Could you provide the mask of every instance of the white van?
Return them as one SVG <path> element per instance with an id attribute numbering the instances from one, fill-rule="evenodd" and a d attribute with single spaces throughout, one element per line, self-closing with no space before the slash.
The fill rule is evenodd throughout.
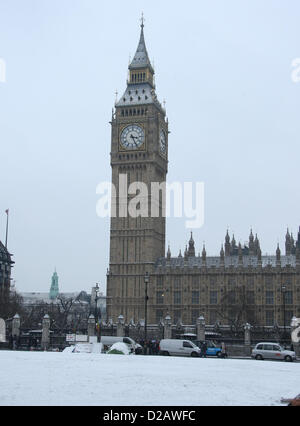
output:
<path id="1" fill-rule="evenodd" d="M 103 345 L 109 348 L 110 347 L 115 343 L 119 342 L 124 343 L 128 345 L 131 352 L 134 352 L 136 348 L 136 342 L 132 339 L 129 337 L 125 337 L 107 336 L 101 336 L 100 341 Z"/>
<path id="2" fill-rule="evenodd" d="M 186 356 L 199 357 L 201 354 L 201 350 L 192 342 L 188 340 L 170 339 L 163 339 L 160 343 L 160 354 L 168 356 L 168 355 L 175 356 Z"/>

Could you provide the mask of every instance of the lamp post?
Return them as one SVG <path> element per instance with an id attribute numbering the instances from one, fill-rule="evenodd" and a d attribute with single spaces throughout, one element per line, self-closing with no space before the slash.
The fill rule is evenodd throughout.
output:
<path id="1" fill-rule="evenodd" d="M 100 332 L 100 328 L 98 322 L 98 310 L 97 303 L 100 298 L 100 296 L 98 296 L 98 292 L 100 291 L 100 288 L 98 283 L 96 283 L 95 292 L 95 321 L 97 332 L 97 337 L 99 342 Z"/>
<path id="2" fill-rule="evenodd" d="M 150 273 L 146 272 L 144 277 L 145 289 L 145 315 L 144 334 L 144 351 L 145 355 L 147 352 L 147 348 L 146 344 L 147 338 L 147 314 L 148 296 L 148 288 L 149 278 L 149 274 Z"/>
<path id="3" fill-rule="evenodd" d="M 286 286 L 283 285 L 281 289 L 283 296 L 283 317 L 284 329 L 284 333 L 283 338 L 285 338 L 286 334 L 286 316 L 285 307 L 286 297 L 285 299 L 286 291 Z"/>

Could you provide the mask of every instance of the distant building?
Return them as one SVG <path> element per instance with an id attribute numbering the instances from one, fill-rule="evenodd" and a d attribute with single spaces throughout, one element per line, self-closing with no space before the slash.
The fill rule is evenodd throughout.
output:
<path id="1" fill-rule="evenodd" d="M 59 304 L 59 298 L 57 297 L 55 299 L 51 299 L 50 294 L 51 293 L 41 292 L 21 292 L 20 295 L 21 295 L 23 299 L 23 303 L 26 305 L 36 305 L 44 303 L 47 304 Z M 60 296 L 65 299 L 78 299 L 78 298 L 83 292 L 72 292 L 68 293 L 60 293 L 58 296 Z"/>
<path id="2" fill-rule="evenodd" d="M 61 323 L 56 320 L 66 313 L 67 313 L 67 317 L 65 327 L 70 330 L 84 330 L 87 326 L 88 319 L 91 313 L 95 315 L 95 304 L 91 303 L 91 295 L 84 291 L 79 292 L 59 293 L 56 298 L 51 298 L 50 293 L 42 292 L 25 292 L 21 293 L 23 300 L 23 306 L 26 312 L 30 314 L 31 320 L 29 327 L 37 327 L 36 322 L 41 320 L 41 312 L 49 314 L 54 327 Z M 99 298 L 97 301 L 98 318 L 105 319 L 106 308 L 104 296 L 98 294 Z"/>
<path id="3" fill-rule="evenodd" d="M 57 271 L 56 273 L 56 269 L 52 276 L 50 292 L 49 296 L 51 300 L 55 300 L 57 297 L 59 293 L 58 276 Z"/>
<path id="4" fill-rule="evenodd" d="M 11 270 L 14 263 L 11 258 L 13 256 L 8 252 L 7 248 L 3 245 L 1 241 L 0 242 L 0 291 L 8 290 L 10 289 L 11 275 Z"/>
<path id="5" fill-rule="evenodd" d="M 56 269 L 52 276 L 51 281 L 51 285 L 49 293 L 41 292 L 27 292 L 21 293 L 25 305 L 35 305 L 44 303 L 47 304 L 60 304 L 60 298 L 67 299 L 73 299 L 77 301 L 83 302 L 90 303 L 90 297 L 85 291 L 75 292 L 59 293 L 59 279 Z"/>

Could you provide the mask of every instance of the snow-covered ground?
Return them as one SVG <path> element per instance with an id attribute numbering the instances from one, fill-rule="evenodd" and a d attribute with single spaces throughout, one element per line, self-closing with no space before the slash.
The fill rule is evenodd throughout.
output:
<path id="1" fill-rule="evenodd" d="M 275 362 L 248 360 L 183 358 L 152 356 L 154 357 L 134 356 L 35 352 L 18 352 L 0 351 L 0 405 L 99 405 L 114 406 L 119 405 L 134 406 L 149 405 L 153 406 L 172 405 L 279 405 L 281 397 L 294 398 L 300 391 L 300 363 Z"/>

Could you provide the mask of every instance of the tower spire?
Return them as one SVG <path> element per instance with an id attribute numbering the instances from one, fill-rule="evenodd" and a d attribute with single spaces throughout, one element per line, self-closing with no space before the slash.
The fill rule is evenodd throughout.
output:
<path id="1" fill-rule="evenodd" d="M 56 271 L 56 267 L 55 266 L 55 271 L 52 276 L 51 282 L 51 286 L 49 294 L 50 299 L 52 300 L 56 299 L 59 293 L 58 276 L 58 275 Z"/>
<path id="2" fill-rule="evenodd" d="M 191 231 L 191 236 L 189 242 L 188 256 L 191 257 L 195 257 L 195 245 L 192 232 Z"/>
<path id="3" fill-rule="evenodd" d="M 154 74 L 154 70 L 151 64 L 148 54 L 145 41 L 144 32 L 144 25 L 145 19 L 143 14 L 142 13 L 141 24 L 141 30 L 140 37 L 137 49 L 133 59 L 130 64 L 129 66 L 129 70 L 139 69 L 144 68 L 149 68 L 152 73 L 152 75 Z"/>
<path id="4" fill-rule="evenodd" d="M 171 254 L 170 245 L 168 245 L 167 258 L 169 261 L 171 258 Z"/>
<path id="5" fill-rule="evenodd" d="M 141 22 L 141 26 L 142 30 L 144 27 L 145 17 L 144 19 L 144 14 L 142 11 Z"/>

